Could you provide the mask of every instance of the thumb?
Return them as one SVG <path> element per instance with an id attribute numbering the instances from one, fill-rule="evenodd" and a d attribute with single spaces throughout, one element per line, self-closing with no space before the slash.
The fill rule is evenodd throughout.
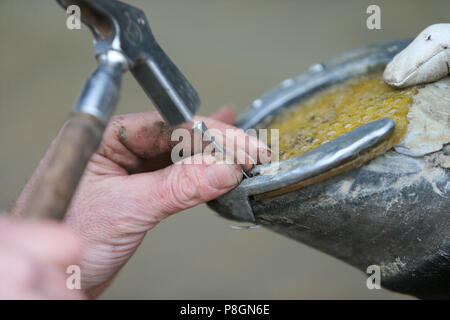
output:
<path id="1" fill-rule="evenodd" d="M 140 210 L 147 216 L 145 220 L 155 224 L 172 214 L 183 210 L 206 202 L 216 198 L 224 194 L 236 186 L 242 179 L 242 168 L 238 165 L 225 163 L 211 155 L 197 154 L 163 169 L 157 171 L 132 175 L 127 177 L 124 183 L 121 184 L 121 189 L 133 193 L 132 197 L 142 206 L 144 210 Z"/>

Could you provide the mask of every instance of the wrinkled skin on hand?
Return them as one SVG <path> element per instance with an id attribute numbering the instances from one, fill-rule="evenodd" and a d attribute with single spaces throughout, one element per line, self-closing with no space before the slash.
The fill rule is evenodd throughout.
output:
<path id="1" fill-rule="evenodd" d="M 425 83 L 434 82 L 450 74 L 450 24 L 435 24 L 428 27 L 419 34 L 407 47 L 394 57 L 394 58 L 387 66 L 383 75 L 384 81 L 389 85 L 400 88 Z"/>
<path id="2" fill-rule="evenodd" d="M 164 219 L 172 214 L 211 200 L 225 193 L 237 185 L 242 180 L 242 169 L 248 170 L 255 164 L 250 162 L 244 165 L 226 164 L 217 160 L 214 156 L 198 154 L 192 156 L 201 164 L 187 164 L 186 160 L 173 165 L 170 160 L 170 152 L 175 143 L 170 141 L 172 130 L 162 120 L 157 112 L 116 116 L 112 118 L 105 132 L 101 145 L 88 164 L 66 216 L 66 222 L 81 237 L 83 248 L 83 256 L 80 264 L 81 270 L 82 288 L 92 297 L 97 296 L 132 255 L 143 239 L 146 233 Z M 210 118 L 196 118 L 203 120 L 210 129 L 226 130 L 235 128 L 230 125 L 235 119 L 235 113 L 231 108 L 220 110 Z M 246 153 L 245 142 L 250 143 L 270 155 L 270 151 L 254 137 L 247 136 L 243 131 L 239 130 L 238 149 Z M 31 189 L 40 172 L 39 168 L 21 194 L 14 212 L 19 215 Z M 45 166 L 48 157 L 44 157 L 39 167 Z"/>
<path id="3" fill-rule="evenodd" d="M 78 239 L 68 227 L 49 222 L 24 221 L 23 219 L 12 219 L 0 218 L 0 300 L 11 299 L 80 299 L 85 297 L 80 290 L 69 290 L 66 286 L 67 276 L 66 271 L 68 266 L 78 264 L 81 256 L 81 247 Z"/>

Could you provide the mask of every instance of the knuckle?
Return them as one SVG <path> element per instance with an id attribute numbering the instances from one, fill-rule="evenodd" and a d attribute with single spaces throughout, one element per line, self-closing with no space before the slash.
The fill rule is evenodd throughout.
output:
<path id="1" fill-rule="evenodd" d="M 203 181 L 201 166 L 197 165 L 182 164 L 180 167 L 181 169 L 179 174 L 172 181 L 171 186 L 171 197 L 174 204 L 177 209 L 182 209 L 190 207 L 195 205 L 202 201 L 202 190 L 204 186 Z"/>
<path id="2" fill-rule="evenodd" d="M 106 129 L 105 132 L 109 133 L 114 132 L 118 137 L 120 134 L 120 128 L 122 127 L 123 117 L 122 115 L 116 115 L 112 116 Z"/>

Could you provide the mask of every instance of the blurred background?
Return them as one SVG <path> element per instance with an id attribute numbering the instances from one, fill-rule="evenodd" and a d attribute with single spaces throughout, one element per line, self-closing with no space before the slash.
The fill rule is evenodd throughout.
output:
<path id="1" fill-rule="evenodd" d="M 126 2 L 144 9 L 157 41 L 193 84 L 203 99 L 199 114 L 209 115 L 222 105 L 231 103 L 240 111 L 257 97 L 286 78 L 305 72 L 309 66 L 347 50 L 372 43 L 415 36 L 428 25 L 449 20 L 450 1 L 366 1 L 232 0 L 153 0 L 143 1 L 129 0 Z M 210 209 L 202 205 L 169 218 L 148 234 L 143 244 L 102 297 L 117 299 L 292 299 L 318 298 L 331 299 L 406 299 L 411 298 L 384 290 L 367 290 L 365 274 L 327 255 L 264 229 L 234 230 L 229 227 L 232 223 L 219 217 Z M 84 25 L 81 30 L 67 30 L 66 14 L 54 1 L 18 0 L 0 0 L 0 210 L 9 210 L 75 102 L 83 84 L 96 65 L 93 53 L 91 33 Z M 152 110 L 152 105 L 130 74 L 126 74 L 116 114 Z M 381 7 L 381 30 L 368 30 L 366 26 L 366 9 L 372 3 Z"/>

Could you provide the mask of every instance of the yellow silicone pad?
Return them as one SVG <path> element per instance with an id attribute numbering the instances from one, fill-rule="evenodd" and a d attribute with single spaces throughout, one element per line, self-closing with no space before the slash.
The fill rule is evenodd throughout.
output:
<path id="1" fill-rule="evenodd" d="M 417 92 L 417 88 L 411 88 L 398 90 L 390 87 L 383 82 L 381 73 L 377 72 L 362 77 L 354 78 L 332 86 L 314 94 L 299 104 L 291 107 L 277 115 L 270 124 L 269 129 L 279 129 L 280 144 L 279 142 L 280 160 L 303 154 L 365 123 L 386 117 L 393 119 L 396 124 L 394 134 L 380 146 L 376 149 L 386 151 L 399 142 L 405 133 L 408 124 L 407 115 L 409 107 L 413 100 L 412 96 Z"/>

